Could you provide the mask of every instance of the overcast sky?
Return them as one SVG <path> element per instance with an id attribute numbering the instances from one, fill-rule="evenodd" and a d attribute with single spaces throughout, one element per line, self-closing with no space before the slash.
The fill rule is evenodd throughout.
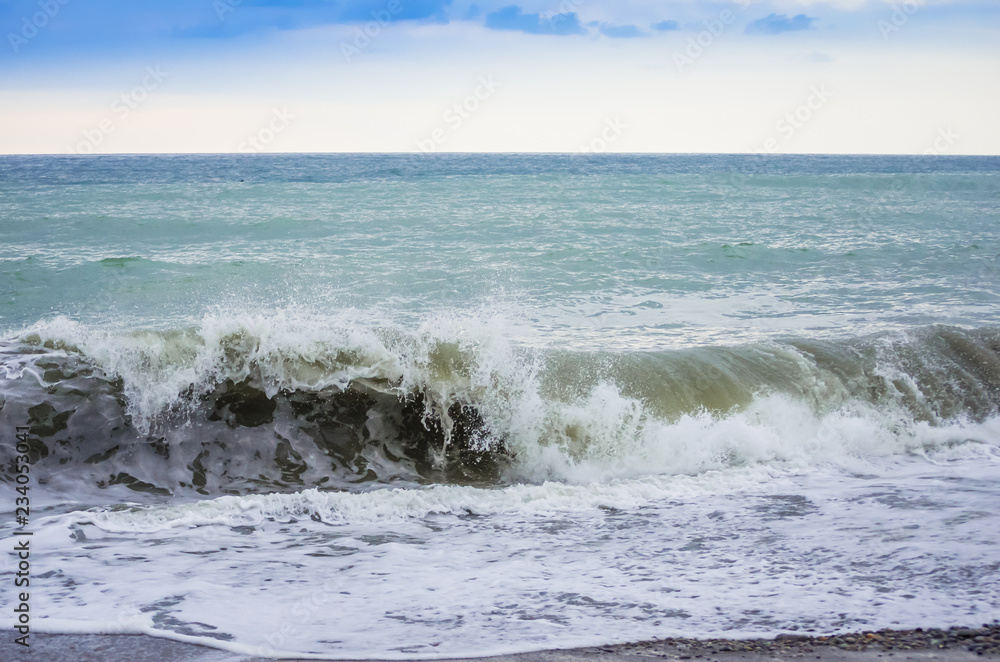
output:
<path id="1" fill-rule="evenodd" d="M 887 153 L 1000 154 L 1000 3 L 996 0 L 834 0 L 830 1 L 578 0 L 480 0 L 15 0 L 0 2 L 0 153 L 441 151 Z"/>

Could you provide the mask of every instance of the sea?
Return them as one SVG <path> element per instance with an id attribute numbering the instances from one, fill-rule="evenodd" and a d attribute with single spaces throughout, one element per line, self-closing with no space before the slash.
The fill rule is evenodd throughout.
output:
<path id="1" fill-rule="evenodd" d="M 427 659 L 498 654 L 675 637 L 728 638 L 979 624 L 1000 618 L 1000 157 L 759 155 L 243 154 L 239 155 L 0 156 L 0 503 L 4 574 L 0 610 L 10 637 L 27 590 L 31 632 L 150 635 L 274 658 Z M 30 589 L 15 589 L 16 544 L 30 540 Z"/>

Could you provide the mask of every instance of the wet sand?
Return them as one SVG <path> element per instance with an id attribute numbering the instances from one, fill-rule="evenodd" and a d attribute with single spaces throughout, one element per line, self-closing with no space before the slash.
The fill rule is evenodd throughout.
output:
<path id="1" fill-rule="evenodd" d="M 957 662 L 1000 658 L 1000 625 L 995 622 L 974 628 L 951 628 L 947 630 L 884 630 L 826 637 L 787 635 L 765 640 L 703 640 L 673 639 L 620 645 L 536 652 L 476 659 L 482 662 L 638 662 L 652 659 L 709 662 L 762 662 L 768 660 L 819 660 L 823 662 L 895 662 L 944 660 Z M 243 656 L 210 648 L 141 635 L 69 635 L 31 634 L 29 649 L 14 643 L 12 634 L 8 633 L 0 643 L 0 659 L 5 661 L 22 660 L 89 662 L 255 662 L 264 658 Z"/>

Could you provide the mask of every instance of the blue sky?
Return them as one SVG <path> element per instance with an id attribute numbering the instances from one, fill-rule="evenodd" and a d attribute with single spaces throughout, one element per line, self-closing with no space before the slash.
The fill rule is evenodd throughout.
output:
<path id="1" fill-rule="evenodd" d="M 531 151 L 803 152 L 999 153 L 1000 3 L 993 0 L 667 1 L 554 0 L 539 2 L 440 0 L 144 0 L 14 0 L 0 3 L 0 153 L 93 153 L 152 151 Z"/>

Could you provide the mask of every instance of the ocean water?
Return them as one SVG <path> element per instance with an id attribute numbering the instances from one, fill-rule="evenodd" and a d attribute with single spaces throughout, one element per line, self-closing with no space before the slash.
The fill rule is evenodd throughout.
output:
<path id="1" fill-rule="evenodd" d="M 728 637 L 982 623 L 1000 615 L 1000 157 L 449 155 L 202 156 L 0 157 L 0 529 L 9 547 L 15 530 L 31 530 L 31 606 L 33 631 L 149 634 L 272 657 L 428 659 L 631 641 L 670 636 Z M 20 528 L 15 521 L 15 427 L 29 427 L 31 522 Z M 12 614 L 14 589 L 0 591 L 0 612 Z M 17 559 L 3 555 L 8 578 Z"/>

